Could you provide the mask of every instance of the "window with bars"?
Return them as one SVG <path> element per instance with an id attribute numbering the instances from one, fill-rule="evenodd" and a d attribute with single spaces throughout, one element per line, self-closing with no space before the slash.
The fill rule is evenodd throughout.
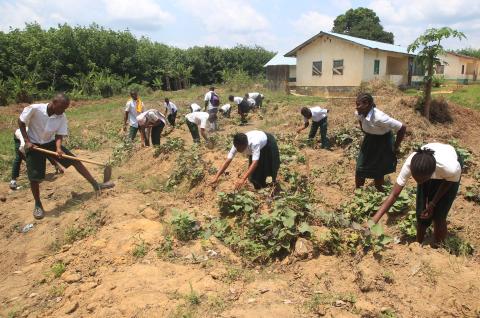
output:
<path id="1" fill-rule="evenodd" d="M 322 61 L 314 61 L 312 64 L 312 75 L 314 76 L 318 76 L 322 75 Z"/>
<path id="2" fill-rule="evenodd" d="M 379 74 L 380 66 L 380 60 L 376 59 L 375 61 L 374 59 L 374 75 L 378 75 Z"/>
<path id="3" fill-rule="evenodd" d="M 343 75 L 344 66 L 343 65 L 343 59 L 341 60 L 333 60 L 333 75 Z"/>

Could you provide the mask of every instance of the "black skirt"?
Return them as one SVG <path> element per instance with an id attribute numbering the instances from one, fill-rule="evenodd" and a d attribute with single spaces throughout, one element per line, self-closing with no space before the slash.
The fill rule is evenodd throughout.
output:
<path id="1" fill-rule="evenodd" d="M 267 144 L 261 149 L 260 154 L 260 158 L 258 162 L 258 165 L 254 172 L 250 175 L 249 180 L 254 186 L 257 189 L 263 188 L 267 186 L 266 181 L 267 177 L 272 177 L 272 182 L 276 182 L 278 172 L 280 165 L 280 156 L 278 147 L 275 139 L 272 134 L 266 133 L 267 137 Z M 249 156 L 249 166 L 252 162 L 252 156 Z"/>
<path id="2" fill-rule="evenodd" d="M 393 149 L 394 146 L 393 135 L 391 131 L 383 135 L 375 135 L 366 133 L 363 140 L 357 160 L 356 171 L 356 176 L 363 178 L 368 178 L 377 179 L 382 178 L 386 175 L 395 172 L 397 164 L 397 159 Z"/>

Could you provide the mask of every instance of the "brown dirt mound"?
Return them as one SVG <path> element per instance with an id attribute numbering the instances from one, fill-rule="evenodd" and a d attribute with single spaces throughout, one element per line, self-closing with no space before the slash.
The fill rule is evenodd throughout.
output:
<path id="1" fill-rule="evenodd" d="M 401 95 L 401 91 L 394 84 L 389 81 L 379 79 L 375 79 L 370 81 L 361 83 L 360 87 L 353 92 L 353 96 L 356 96 L 361 93 L 369 93 L 375 96 L 396 96 Z"/>

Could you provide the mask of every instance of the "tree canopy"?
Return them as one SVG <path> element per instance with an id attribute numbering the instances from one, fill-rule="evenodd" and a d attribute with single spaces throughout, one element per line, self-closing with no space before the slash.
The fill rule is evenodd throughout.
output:
<path id="1" fill-rule="evenodd" d="M 456 53 L 460 54 L 477 58 L 480 58 L 480 49 L 469 48 L 466 48 L 462 49 L 456 50 Z"/>
<path id="2" fill-rule="evenodd" d="M 343 14 L 339 15 L 334 21 L 334 25 L 332 29 L 332 32 L 343 34 L 366 39 L 393 44 L 394 42 L 394 36 L 392 32 L 384 31 L 383 27 L 380 23 L 380 19 L 372 9 L 360 7 L 355 9 L 350 9 Z"/>

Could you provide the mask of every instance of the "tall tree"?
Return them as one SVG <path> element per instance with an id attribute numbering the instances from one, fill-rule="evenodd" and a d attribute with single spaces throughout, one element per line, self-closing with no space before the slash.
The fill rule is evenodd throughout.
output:
<path id="1" fill-rule="evenodd" d="M 334 21 L 334 26 L 331 31 L 333 32 L 377 41 L 394 44 L 394 37 L 393 33 L 384 31 L 383 27 L 380 23 L 380 19 L 373 10 L 361 7 L 354 9 L 350 9 L 343 14 L 339 15 Z"/>
<path id="2" fill-rule="evenodd" d="M 434 28 L 428 29 L 411 44 L 408 47 L 408 52 L 412 52 L 417 53 L 416 62 L 423 65 L 427 72 L 425 78 L 423 114 L 428 119 L 430 119 L 431 94 L 432 86 L 432 82 L 434 71 L 434 65 L 438 60 L 438 56 L 446 53 L 441 43 L 442 40 L 452 37 L 452 38 L 465 39 L 466 37 L 462 32 L 446 27 L 438 29 Z"/>

